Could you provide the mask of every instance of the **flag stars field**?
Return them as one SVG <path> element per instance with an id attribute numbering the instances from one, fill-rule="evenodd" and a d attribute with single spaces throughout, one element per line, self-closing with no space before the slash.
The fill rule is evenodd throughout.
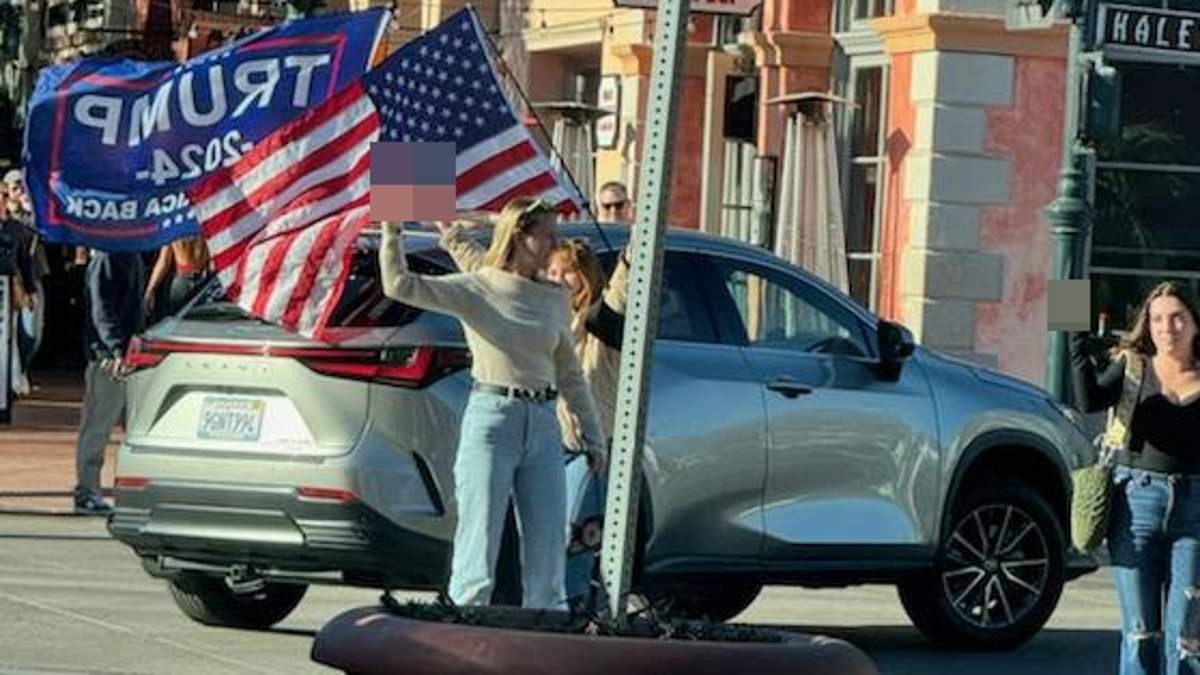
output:
<path id="1" fill-rule="evenodd" d="M 497 211 L 517 195 L 545 199 L 566 215 L 578 211 L 584 199 L 555 173 L 499 86 L 491 57 L 481 50 L 487 37 L 472 10 L 466 8 L 438 27 L 403 47 L 355 83 L 262 142 L 236 164 L 211 176 L 189 194 L 213 255 L 214 265 L 231 298 L 253 315 L 319 340 L 327 318 L 325 308 L 335 306 L 348 272 L 348 251 L 369 221 L 369 147 L 380 139 L 410 142 L 453 142 L 455 146 L 455 192 L 457 209 Z M 446 67 L 432 68 L 431 61 L 446 61 L 437 46 L 447 44 L 456 26 L 465 33 L 453 39 L 467 50 L 455 56 L 453 84 L 447 84 Z"/>

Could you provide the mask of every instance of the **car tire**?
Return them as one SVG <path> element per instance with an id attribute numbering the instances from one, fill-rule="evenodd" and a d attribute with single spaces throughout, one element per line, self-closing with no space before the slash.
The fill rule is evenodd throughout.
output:
<path id="1" fill-rule="evenodd" d="M 638 590 L 629 610 L 635 612 L 648 606 L 656 613 L 671 618 L 725 622 L 739 615 L 753 603 L 762 589 L 761 584 L 732 582 L 715 586 L 676 588 L 650 588 Z"/>
<path id="2" fill-rule="evenodd" d="M 1065 581 L 1065 531 L 1045 498 L 1029 486 L 1015 481 L 1005 481 L 964 492 L 952 510 L 950 528 L 940 548 L 933 569 L 910 577 L 898 585 L 901 603 L 915 626 L 933 642 L 949 647 L 979 650 L 1007 650 L 1024 643 L 1040 630 L 1056 607 Z"/>
<path id="3" fill-rule="evenodd" d="M 169 581 L 168 586 L 172 597 L 181 611 L 191 619 L 205 625 L 257 629 L 269 628 L 282 620 L 294 610 L 308 590 L 306 585 L 296 584 L 266 583 L 258 592 L 236 593 L 228 587 L 222 578 L 186 572 Z"/>

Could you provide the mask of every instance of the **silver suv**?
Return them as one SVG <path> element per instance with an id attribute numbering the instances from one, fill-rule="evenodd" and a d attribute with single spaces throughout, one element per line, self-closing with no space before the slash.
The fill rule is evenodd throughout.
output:
<path id="1" fill-rule="evenodd" d="M 979 648 L 1013 647 L 1035 634 L 1054 610 L 1064 582 L 1096 567 L 1068 548 L 1069 471 L 1093 455 L 1078 418 L 1033 385 L 917 347 L 907 330 L 877 318 L 841 292 L 758 248 L 677 229 L 668 234 L 643 474 L 636 587 L 674 612 L 726 620 L 748 607 L 764 584 L 835 586 L 864 583 L 895 584 L 914 624 L 936 641 Z M 150 574 L 165 578 L 181 610 L 204 624 L 267 627 L 290 613 L 311 582 L 438 590 L 447 578 L 455 511 L 451 472 L 460 416 L 470 391 L 469 355 L 456 320 L 391 302 L 379 293 L 375 232 L 361 237 L 346 294 L 330 316 L 339 338 L 335 347 L 309 342 L 245 315 L 227 302 L 201 303 L 147 331 L 129 350 L 139 369 L 131 378 L 128 434 L 119 454 L 111 534 L 134 549 Z M 411 266 L 428 274 L 454 271 L 431 232 L 406 234 Z M 571 227 L 563 235 L 587 237 L 610 266 L 629 230 Z"/>

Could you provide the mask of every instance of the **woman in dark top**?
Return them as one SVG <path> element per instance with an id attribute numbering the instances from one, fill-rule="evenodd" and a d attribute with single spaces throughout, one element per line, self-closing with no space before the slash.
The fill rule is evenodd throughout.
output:
<path id="1" fill-rule="evenodd" d="M 1142 375 L 1127 446 L 1115 449 L 1114 495 L 1108 541 L 1122 613 L 1121 675 L 1200 674 L 1200 373 L 1196 360 L 1200 352 L 1197 305 L 1185 288 L 1167 281 L 1157 286 L 1144 301 L 1131 332 L 1107 367 L 1098 374 L 1085 349 L 1086 334 L 1071 335 L 1071 357 L 1076 396 L 1083 411 L 1095 412 L 1116 406 L 1122 395 L 1127 359 L 1141 359 Z"/>

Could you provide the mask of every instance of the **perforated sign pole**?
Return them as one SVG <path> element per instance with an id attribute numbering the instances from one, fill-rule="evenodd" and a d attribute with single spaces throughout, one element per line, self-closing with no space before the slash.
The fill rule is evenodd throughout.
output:
<path id="1" fill-rule="evenodd" d="M 673 131 L 677 114 L 677 87 L 684 49 L 689 0 L 660 0 L 657 8 L 653 61 L 648 99 L 649 111 L 643 144 L 644 152 L 640 177 L 639 200 L 631 252 L 626 321 L 620 365 L 601 564 L 611 617 L 619 623 L 626 622 L 626 606 L 637 539 L 638 501 L 641 483 L 641 460 L 648 403 L 651 357 L 657 320 L 663 255 L 662 244 L 665 233 L 671 169 Z"/>
<path id="2" fill-rule="evenodd" d="M 9 424 L 11 420 L 13 398 L 11 386 L 13 358 L 12 349 L 13 344 L 11 320 L 12 314 L 11 307 L 13 303 L 10 296 L 12 287 L 10 277 L 0 272 L 0 424 Z"/>

